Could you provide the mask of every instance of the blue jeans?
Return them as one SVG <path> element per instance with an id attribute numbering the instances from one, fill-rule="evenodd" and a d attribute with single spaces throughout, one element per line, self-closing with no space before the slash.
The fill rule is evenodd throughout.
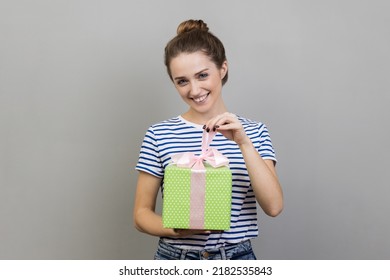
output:
<path id="1" fill-rule="evenodd" d="M 230 245 L 216 249 L 206 250 L 190 250 L 180 249 L 161 240 L 160 239 L 158 246 L 157 251 L 154 258 L 156 260 L 257 260 L 252 248 L 250 240 L 244 241 L 240 243 L 236 244 Z"/>

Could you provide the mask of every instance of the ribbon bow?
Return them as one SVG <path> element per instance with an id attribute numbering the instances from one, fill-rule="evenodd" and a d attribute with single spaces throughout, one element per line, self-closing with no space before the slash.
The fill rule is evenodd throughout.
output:
<path id="1" fill-rule="evenodd" d="M 211 165 L 213 168 L 224 166 L 228 166 L 229 162 L 228 158 L 226 157 L 216 149 L 209 147 L 213 139 L 217 132 L 209 132 L 203 131 L 202 140 L 202 150 L 200 155 L 198 156 L 191 152 L 187 152 L 176 154 L 172 156 L 172 162 L 179 167 L 185 167 L 190 168 L 193 170 L 205 170 L 204 161 Z"/>

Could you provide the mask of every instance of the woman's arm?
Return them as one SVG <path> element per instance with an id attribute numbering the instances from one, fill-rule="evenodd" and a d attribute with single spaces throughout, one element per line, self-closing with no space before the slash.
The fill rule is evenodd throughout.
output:
<path id="1" fill-rule="evenodd" d="M 281 213 L 283 206 L 283 194 L 276 172 L 273 161 L 262 159 L 249 137 L 246 134 L 242 125 L 235 115 L 230 113 L 224 113 L 210 120 L 206 125 L 206 130 L 215 129 L 223 134 L 227 138 L 236 142 L 241 150 L 255 195 L 256 199 L 263 210 L 267 215 L 274 217 Z"/>
<path id="2" fill-rule="evenodd" d="M 244 158 L 253 189 L 257 200 L 259 204 L 265 213 L 270 216 L 275 217 L 280 214 L 283 208 L 283 196 L 281 187 L 275 169 L 273 160 L 263 160 L 251 142 L 249 143 L 239 145 Z"/>
<path id="3" fill-rule="evenodd" d="M 135 227 L 140 231 L 151 235 L 163 237 L 183 237 L 198 234 L 207 234 L 212 231 L 182 229 L 178 230 L 174 230 L 169 228 L 164 228 L 162 222 L 162 217 L 155 213 L 156 200 L 162 179 L 145 172 L 141 171 L 139 173 L 135 198 L 133 216 Z"/>
<path id="4" fill-rule="evenodd" d="M 160 186 L 161 182 L 161 178 L 152 175 L 141 171 L 138 178 L 137 187 L 135 198 L 134 209 L 133 213 L 134 217 L 134 223 L 136 228 L 140 231 L 151 235 L 158 236 L 174 236 L 177 234 L 171 229 L 167 229 L 163 227 L 162 222 L 162 217 L 155 213 L 156 200 Z"/>

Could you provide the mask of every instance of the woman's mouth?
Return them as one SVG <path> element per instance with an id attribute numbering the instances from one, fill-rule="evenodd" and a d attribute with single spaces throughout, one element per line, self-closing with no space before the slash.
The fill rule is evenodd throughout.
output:
<path id="1" fill-rule="evenodd" d="M 204 103 L 209 95 L 209 93 L 206 94 L 201 96 L 200 96 L 196 98 L 192 98 L 195 103 Z"/>

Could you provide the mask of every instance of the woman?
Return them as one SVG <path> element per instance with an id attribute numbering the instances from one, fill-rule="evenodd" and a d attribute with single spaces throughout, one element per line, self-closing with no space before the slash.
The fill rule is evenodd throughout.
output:
<path id="1" fill-rule="evenodd" d="M 176 37 L 169 41 L 165 49 L 165 63 L 169 76 L 184 102 L 188 104 L 188 111 L 178 116 L 151 126 L 146 133 L 136 168 L 139 172 L 134 210 L 134 221 L 137 229 L 148 234 L 161 237 L 155 259 L 256 259 L 249 240 L 258 236 L 258 228 L 256 214 L 256 204 L 257 202 L 266 214 L 273 217 L 279 214 L 283 207 L 283 195 L 275 170 L 276 159 L 266 125 L 229 113 L 222 98 L 222 88 L 228 78 L 228 65 L 223 45 L 219 39 L 208 31 L 207 24 L 200 20 L 188 20 L 178 26 Z M 231 227 L 228 231 L 221 232 L 170 229 L 162 227 L 162 217 L 155 212 L 156 198 L 160 187 L 163 187 L 164 169 L 168 164 L 173 154 L 190 151 L 200 154 L 202 130 L 218 132 L 211 145 L 216 148 L 229 159 L 233 179 Z"/>

